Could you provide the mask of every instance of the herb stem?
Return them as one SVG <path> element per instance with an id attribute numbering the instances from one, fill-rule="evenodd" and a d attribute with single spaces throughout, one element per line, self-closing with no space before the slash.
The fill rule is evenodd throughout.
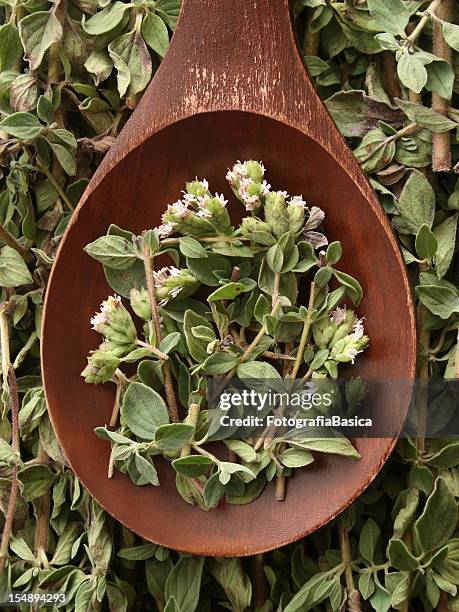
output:
<path id="1" fill-rule="evenodd" d="M 280 273 L 275 273 L 274 280 L 274 285 L 272 299 L 272 307 L 274 307 L 277 303 L 279 299 L 279 295 L 280 281 L 281 277 Z"/>
<path id="2" fill-rule="evenodd" d="M 160 317 L 156 297 L 156 293 L 154 285 L 152 262 L 152 255 L 148 244 L 144 240 L 143 255 L 144 263 L 147 287 L 151 311 L 152 320 L 154 325 L 156 336 L 156 342 L 160 344 L 162 337 L 161 330 Z M 169 361 L 163 361 L 163 369 L 164 381 L 169 414 L 172 422 L 179 422 L 177 407 Z"/>
<path id="3" fill-rule="evenodd" d="M 14 361 L 13 365 L 13 369 L 16 370 L 22 363 L 26 357 L 28 353 L 35 343 L 37 342 L 38 338 L 36 331 L 33 331 L 29 337 L 27 341 L 18 353 Z"/>
<path id="4" fill-rule="evenodd" d="M 11 413 L 12 433 L 11 444 L 14 451 L 20 458 L 19 423 L 19 401 L 15 374 L 10 361 L 9 318 L 9 314 L 10 304 L 4 303 L 1 308 L 0 313 L 0 340 L 2 371 L 3 385 L 9 396 L 11 404 Z M 17 464 L 12 467 L 11 491 L 6 514 L 5 519 L 0 546 L 0 575 L 2 574 L 5 567 L 8 556 L 8 552 L 17 500 L 18 492 L 18 472 L 19 468 Z"/>
<path id="5" fill-rule="evenodd" d="M 346 589 L 348 597 L 348 605 L 347 609 L 351 612 L 361 612 L 361 601 L 359 592 L 356 590 L 352 570 L 352 557 L 350 547 L 349 533 L 344 523 L 344 519 L 341 518 L 338 525 L 339 537 L 342 560 L 345 567 L 344 574 L 345 575 Z"/>
<path id="6" fill-rule="evenodd" d="M 290 377 L 291 378 L 296 378 L 299 369 L 302 363 L 305 349 L 312 321 L 312 316 L 315 297 L 315 283 L 311 282 L 310 291 L 307 315 L 305 320 L 296 358 Z"/>
<path id="7" fill-rule="evenodd" d="M 28 251 L 2 224 L 0 224 L 0 239 L 6 244 L 12 248 L 21 255 L 26 263 L 31 263 L 33 258 Z"/>
<path id="8" fill-rule="evenodd" d="M 455 350 L 455 379 L 459 379 L 459 330 L 458 328 L 457 337 L 457 342 Z"/>
<path id="9" fill-rule="evenodd" d="M 451 168 L 450 132 L 446 131 L 441 133 L 435 132 L 432 135 L 432 170 L 435 172 L 448 172 Z M 450 64 L 452 60 L 452 50 L 446 42 L 443 36 L 441 22 L 435 20 L 433 24 L 433 53 Z M 438 93 L 432 92 L 432 109 L 436 112 L 442 115 L 447 116 L 449 101 L 442 97 Z M 448 22 L 452 21 L 453 15 L 453 5 L 451 0 L 443 0 L 438 10 L 438 18 Z"/>
<path id="10" fill-rule="evenodd" d="M 426 25 L 432 13 L 434 13 L 439 5 L 441 4 L 442 0 L 433 0 L 422 14 L 422 16 L 416 27 L 413 30 L 406 40 L 409 44 L 413 44 L 417 39 Z"/>
<path id="11" fill-rule="evenodd" d="M 265 604 L 267 597 L 267 591 L 266 578 L 263 567 L 264 563 L 263 554 L 258 554 L 251 558 L 251 570 L 254 589 L 253 598 L 253 605 L 255 609 L 261 609 Z"/>
<path id="12" fill-rule="evenodd" d="M 164 353 L 154 346 L 140 340 L 137 340 L 137 344 L 140 346 L 149 350 L 154 354 L 160 359 L 166 362 L 169 358 L 169 356 Z"/>
<path id="13" fill-rule="evenodd" d="M 196 428 L 199 416 L 200 409 L 200 405 L 194 403 L 189 406 L 188 414 L 185 420 L 186 424 L 192 425 L 196 431 Z M 185 457 L 190 455 L 191 449 L 191 444 L 194 442 L 190 442 L 190 443 L 182 448 L 181 453 L 181 457 Z M 194 440 L 194 433 L 193 438 Z"/>
<path id="14" fill-rule="evenodd" d="M 262 325 L 260 330 L 250 344 L 246 349 L 242 355 L 240 359 L 240 363 L 243 363 L 249 358 L 260 341 L 266 333 L 266 326 Z M 275 315 L 280 305 L 279 299 L 273 306 L 271 312 L 271 316 Z M 234 374 L 233 369 L 230 373 L 231 377 Z M 227 377 L 230 377 L 228 374 Z"/>
<path id="15" fill-rule="evenodd" d="M 37 515 L 37 520 L 35 536 L 35 546 L 36 556 L 42 568 L 47 569 L 49 565 L 47 554 L 50 515 L 51 509 L 51 493 L 49 489 L 40 497 Z M 40 442 L 37 458 L 41 463 L 46 463 L 48 460 L 48 456 Z"/>
<path id="16" fill-rule="evenodd" d="M 73 204 L 65 193 L 56 179 L 46 166 L 43 163 L 39 162 L 37 164 L 38 169 L 46 176 L 57 192 L 62 201 L 63 201 L 70 212 L 73 212 L 74 208 Z"/>

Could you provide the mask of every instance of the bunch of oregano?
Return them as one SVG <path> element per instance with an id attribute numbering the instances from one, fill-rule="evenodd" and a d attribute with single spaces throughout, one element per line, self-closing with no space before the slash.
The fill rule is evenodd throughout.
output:
<path id="1" fill-rule="evenodd" d="M 112 383 L 117 387 L 110 427 L 97 427 L 96 434 L 112 443 L 109 477 L 115 467 L 128 474 L 136 485 L 159 485 L 154 457 L 161 455 L 173 463 L 178 491 L 186 501 L 206 509 L 214 508 L 224 495 L 229 503 L 248 503 L 260 495 L 266 483 L 276 478 L 276 500 L 284 498 L 284 479 L 295 469 L 313 463 L 312 451 L 338 454 L 357 459 L 359 454 L 345 437 L 329 439 L 272 427 L 255 439 L 249 433 L 234 438 L 235 429 L 221 429 L 209 403 L 208 377 L 218 377 L 220 393 L 231 385 L 233 376 L 260 384 L 287 378 L 319 383 L 324 394 L 324 383 L 332 390 L 341 363 L 352 363 L 368 344 L 361 319 L 343 304 L 346 296 L 357 306 L 363 295 L 358 281 L 335 267 L 341 256 L 341 244 L 337 241 L 330 243 L 320 229 L 325 213 L 317 207 L 308 208 L 302 196 L 289 197 L 285 191 L 273 191 L 265 178 L 264 164 L 252 160 L 236 163 L 226 176 L 234 195 L 249 213 L 236 228 L 232 225 L 224 195 L 211 193 L 207 179 L 188 182 L 182 199 L 168 206 L 161 226 L 138 235 L 112 225 L 106 234 L 85 247 L 86 252 L 102 264 L 111 287 L 126 297 L 143 330 L 139 335 L 133 317 L 119 295 L 107 297 L 90 323 L 104 340 L 90 355 L 82 375 L 88 383 Z M 346 389 L 351 411 L 362 398 L 363 384 L 352 379 Z M 208 441 L 223 440 L 230 457 L 220 458 L 209 450 Z M 155 260 L 166 257 L 175 265 L 156 269 Z M 136 364 L 136 374 L 128 376 L 122 370 L 124 364 Z M 308 411 L 309 418 L 327 409 L 319 405 Z M 139 264 L 145 271 L 143 278 L 136 273 Z M 300 295 L 307 296 L 307 306 L 301 303 Z M 342 399 L 336 389 L 334 404 Z M 120 427 L 113 430 L 120 412 Z"/>
<path id="2" fill-rule="evenodd" d="M 180 8 L 177 0 L 141 3 L 64 0 L 55 3 L 20 1 L 2 3 L 0 34 L 0 115 L 7 125 L 0 128 L 0 278 L 2 305 L 0 318 L 3 388 L 0 430 L 0 505 L 2 517 L 0 591 L 66 590 L 68 597 L 67 610 L 179 610 L 189 612 L 216 609 L 274 611 L 338 610 L 455 610 L 459 609 L 457 515 L 459 454 L 456 440 L 403 440 L 375 482 L 344 514 L 318 532 L 293 545 L 250 559 L 207 559 L 179 554 L 141 540 L 109 517 L 91 499 L 68 468 L 50 427 L 40 378 L 39 345 L 42 296 L 58 242 L 82 190 L 138 100 L 165 51 Z M 299 0 L 292 3 L 301 50 L 318 91 L 373 184 L 403 246 L 418 306 L 419 334 L 419 379 L 458 378 L 458 304 L 457 229 L 459 190 L 456 184 L 459 75 L 458 10 L 454 0 Z"/>

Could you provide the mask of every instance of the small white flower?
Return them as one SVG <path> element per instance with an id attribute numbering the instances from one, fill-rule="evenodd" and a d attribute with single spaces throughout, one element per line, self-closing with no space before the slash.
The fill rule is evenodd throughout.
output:
<path id="1" fill-rule="evenodd" d="M 223 194 L 220 194 L 216 193 L 215 195 L 215 199 L 219 200 L 220 204 L 224 207 L 226 207 L 228 201 L 225 199 Z"/>
<path id="2" fill-rule="evenodd" d="M 197 199 L 195 195 L 189 193 L 183 192 L 183 197 L 182 199 L 184 203 L 188 206 L 193 205 L 197 203 Z"/>
<path id="3" fill-rule="evenodd" d="M 179 200 L 168 207 L 168 212 L 174 214 L 176 218 L 182 219 L 185 218 L 190 211 L 189 210 L 188 203 L 181 200 Z"/>
<path id="4" fill-rule="evenodd" d="M 247 211 L 251 211 L 255 209 L 258 205 L 260 202 L 259 197 L 256 195 L 248 196 L 248 194 L 244 194 L 242 197 L 243 200 Z"/>
<path id="5" fill-rule="evenodd" d="M 228 171 L 226 175 L 226 179 L 229 183 L 230 185 L 235 187 L 237 184 L 237 180 L 238 180 L 235 173 L 231 170 L 228 170 Z"/>
<path id="6" fill-rule="evenodd" d="M 354 339 L 355 340 L 359 340 L 363 337 L 364 333 L 363 317 L 362 319 L 357 320 L 353 327 L 353 330 L 352 335 Z"/>
<path id="7" fill-rule="evenodd" d="M 170 290 L 170 297 L 175 298 L 183 289 L 183 287 L 179 286 L 175 287 Z"/>
<path id="8" fill-rule="evenodd" d="M 279 190 L 276 192 L 277 196 L 279 196 L 285 198 L 285 199 L 289 197 L 287 191 L 283 191 Z"/>
<path id="9" fill-rule="evenodd" d="M 208 218 L 212 217 L 212 215 L 211 211 L 204 207 L 201 207 L 196 214 L 199 217 L 204 218 Z"/>
<path id="10" fill-rule="evenodd" d="M 293 196 L 290 200 L 289 204 L 293 205 L 294 206 L 300 207 L 304 209 L 306 208 L 306 203 L 302 196 L 300 195 L 296 195 L 298 196 Z"/>
<path id="11" fill-rule="evenodd" d="M 348 347 L 345 351 L 345 355 L 350 359 L 352 364 L 354 364 L 356 356 L 363 351 L 356 350 L 358 349 L 352 347 Z"/>
<path id="12" fill-rule="evenodd" d="M 346 320 L 347 312 L 346 306 L 342 308 L 338 307 L 331 313 L 330 317 L 331 321 L 332 321 L 338 325 Z"/>
<path id="13" fill-rule="evenodd" d="M 166 238 L 170 236 L 174 231 L 175 227 L 177 224 L 175 223 L 170 222 L 163 224 L 158 227 L 158 233 L 161 239 L 162 238 Z"/>
<path id="14" fill-rule="evenodd" d="M 90 322 L 94 330 L 102 334 L 104 327 L 109 321 L 111 312 L 122 304 L 120 296 L 115 294 L 114 296 L 109 296 L 106 300 L 101 303 L 100 308 L 100 312 L 98 312 L 91 318 Z"/>
<path id="15" fill-rule="evenodd" d="M 261 185 L 262 189 L 262 193 L 264 196 L 268 194 L 271 188 L 271 185 L 265 180 L 264 179 Z"/>
<path id="16" fill-rule="evenodd" d="M 153 275 L 155 287 L 160 287 L 164 285 L 167 280 L 171 277 L 175 277 L 179 276 L 181 272 L 180 269 L 174 267 L 173 265 L 169 267 L 164 267 L 157 271 L 153 271 Z"/>

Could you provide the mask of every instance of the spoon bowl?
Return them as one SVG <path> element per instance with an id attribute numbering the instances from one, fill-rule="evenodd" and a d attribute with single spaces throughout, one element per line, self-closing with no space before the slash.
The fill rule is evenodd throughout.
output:
<path id="1" fill-rule="evenodd" d="M 106 232 L 111 222 L 137 233 L 158 225 L 166 205 L 178 199 L 185 181 L 195 176 L 208 179 L 213 189 L 226 195 L 232 220 L 239 221 L 243 207 L 233 198 L 223 176 L 237 159 L 261 159 L 267 167 L 267 179 L 275 189 L 284 188 L 292 195 L 303 194 L 307 202 L 326 211 L 326 234 L 333 240 L 339 238 L 344 248 L 340 268 L 360 280 L 365 294 L 358 314 L 365 317 L 371 345 L 352 374 L 375 379 L 410 381 L 415 369 L 415 326 L 410 291 L 400 253 L 384 213 L 363 174 L 316 95 L 296 51 L 288 11 L 288 0 L 184 1 L 177 29 L 169 52 L 139 106 L 90 183 L 72 219 L 58 252 L 47 293 L 43 332 L 43 359 L 45 390 L 52 422 L 70 465 L 86 488 L 110 514 L 142 537 L 168 547 L 197 554 L 221 556 L 253 555 L 287 544 L 319 528 L 348 506 L 376 476 L 395 445 L 395 438 L 361 439 L 355 443 L 363 458 L 355 462 L 336 456 L 320 456 L 309 468 L 297 471 L 289 480 L 286 500 L 275 502 L 272 482 L 255 502 L 244 506 L 224 504 L 207 513 L 184 502 L 176 490 L 173 469 L 165 462 L 159 462 L 160 487 L 138 487 L 118 471 L 111 480 L 106 477 L 110 446 L 92 431 L 109 421 L 114 397 L 113 387 L 86 385 L 80 375 L 88 353 L 100 340 L 88 322 L 99 304 L 111 292 L 100 266 L 83 252 L 84 246 Z M 410 401 L 410 386 L 386 387 L 374 399 L 374 413 L 379 421 L 392 423 L 395 431 L 401 428 Z M 248 23 L 252 24 L 250 40 L 246 40 Z"/>

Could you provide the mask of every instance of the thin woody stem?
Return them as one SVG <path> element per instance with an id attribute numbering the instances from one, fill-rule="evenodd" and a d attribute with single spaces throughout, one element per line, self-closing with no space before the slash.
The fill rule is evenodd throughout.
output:
<path id="1" fill-rule="evenodd" d="M 345 566 L 345 570 L 344 573 L 348 598 L 348 609 L 352 612 L 361 612 L 361 601 L 359 592 L 356 590 L 352 570 L 352 557 L 350 547 L 349 534 L 344 522 L 343 518 L 340 518 L 338 525 L 339 537 L 342 561 Z"/>
<path id="2" fill-rule="evenodd" d="M 300 341 L 296 358 L 290 377 L 294 379 L 297 375 L 299 369 L 303 361 L 304 352 L 310 329 L 312 321 L 312 315 L 315 297 L 315 283 L 313 282 L 311 283 L 307 315 L 304 323 L 302 335 Z"/>
<path id="3" fill-rule="evenodd" d="M 421 18 L 417 25 L 409 35 L 406 40 L 410 43 L 414 43 L 417 39 L 426 25 L 432 14 L 438 8 L 442 1 L 443 0 L 433 0 L 427 8 L 423 13 Z"/>
<path id="4" fill-rule="evenodd" d="M 450 132 L 446 131 L 441 133 L 433 133 L 432 150 L 432 168 L 434 172 L 448 172 L 451 168 Z M 446 42 L 443 36 L 441 22 L 435 20 L 433 26 L 433 53 L 450 64 L 452 60 L 452 50 Z M 453 19 L 453 5 L 452 0 L 443 0 L 438 9 L 437 15 L 439 19 L 449 22 Z M 442 115 L 447 116 L 449 101 L 443 98 L 437 93 L 433 91 L 432 98 L 432 109 Z"/>
<path id="5" fill-rule="evenodd" d="M 2 357 L 2 367 L 3 385 L 8 390 L 11 404 L 12 439 L 11 444 L 14 451 L 20 456 L 19 427 L 19 401 L 15 374 L 10 361 L 9 334 L 9 304 L 3 304 L 0 313 L 0 342 Z M 12 470 L 12 479 L 10 496 L 4 524 L 0 546 L 0 574 L 2 574 L 6 564 L 7 558 L 18 494 L 18 465 L 15 465 Z"/>
<path id="6" fill-rule="evenodd" d="M 1 240 L 16 251 L 22 256 L 26 263 L 31 263 L 33 258 L 26 248 L 7 230 L 4 226 L 0 224 L 0 240 Z"/>
<path id="7" fill-rule="evenodd" d="M 160 344 L 162 337 L 160 319 L 155 290 L 154 283 L 152 263 L 152 257 L 150 249 L 146 241 L 144 241 L 143 255 L 149 301 L 151 310 L 151 314 L 156 336 L 156 342 Z M 173 422 L 178 422 L 179 420 L 177 405 L 169 361 L 163 361 L 163 371 L 164 381 L 169 414 L 170 417 Z"/>

